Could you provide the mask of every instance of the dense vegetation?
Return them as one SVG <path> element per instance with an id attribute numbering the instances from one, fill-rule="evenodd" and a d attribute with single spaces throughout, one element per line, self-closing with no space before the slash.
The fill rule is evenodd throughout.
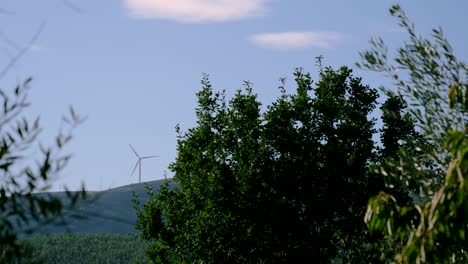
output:
<path id="1" fill-rule="evenodd" d="M 32 148 L 40 131 L 39 121 L 28 121 L 21 116 L 28 105 L 27 96 L 30 79 L 19 85 L 10 94 L 0 91 L 0 168 L 0 263 L 17 262 L 17 257 L 23 257 L 22 262 L 67 263 L 129 263 L 148 260 L 162 263 L 466 263 L 468 210 L 468 114 L 468 65 L 456 58 L 452 48 L 439 28 L 433 31 L 433 40 L 420 36 L 399 6 L 393 6 L 391 12 L 408 32 L 409 40 L 398 50 L 395 58 L 390 59 L 383 39 L 373 39 L 371 49 L 362 53 L 361 68 L 383 72 L 393 80 L 394 87 L 381 89 L 386 102 L 377 105 L 378 90 L 368 86 L 347 67 L 336 69 L 324 66 L 318 57 L 318 80 L 313 82 L 310 74 L 301 69 L 294 71 L 295 91 L 288 94 L 284 78 L 279 86 L 280 96 L 263 110 L 249 82 L 228 101 L 224 92 L 215 92 L 207 76 L 202 81 L 202 90 L 198 93 L 197 124 L 183 133 L 178 127 L 178 157 L 169 167 L 175 174 L 176 185 L 169 185 L 170 180 L 155 194 L 148 186 L 149 198 L 141 207 L 136 196 L 137 225 L 142 240 L 132 235 L 104 234 L 67 234 L 37 237 L 19 243 L 18 234 L 31 232 L 39 226 L 63 220 L 63 212 L 68 209 L 61 200 L 49 195 L 32 195 L 46 187 L 49 179 L 61 171 L 71 157 L 61 152 L 73 133 L 59 133 L 53 146 L 41 149 L 42 157 L 33 165 L 17 166 L 28 163 L 26 152 Z M 67 121 L 71 129 L 82 120 L 71 110 Z M 381 110 L 382 127 L 378 128 L 372 114 L 378 106 Z M 67 193 L 71 209 L 83 193 Z M 380 137 L 380 143 L 373 142 L 376 136 Z"/>
<path id="2" fill-rule="evenodd" d="M 157 195 L 149 188 L 150 199 L 141 206 L 136 198 L 137 225 L 143 239 L 151 243 L 146 253 L 148 258 L 159 263 L 393 263 L 463 263 L 468 219 L 467 187 L 468 159 L 467 135 L 468 105 L 468 66 L 457 59 L 440 30 L 434 30 L 435 43 L 419 36 L 399 6 L 393 6 L 391 10 L 409 34 L 411 40 L 398 50 L 394 65 L 388 65 L 387 49 L 382 40 L 374 38 L 371 50 L 361 53 L 363 60 L 358 67 L 384 72 L 394 80 L 394 89 L 381 88 L 387 99 L 381 106 L 383 128 L 377 129 L 370 115 L 376 106 L 377 90 L 365 85 L 346 66 L 336 70 L 322 65 L 319 57 L 319 79 L 314 85 L 309 74 L 298 68 L 294 73 L 296 90 L 292 95 L 286 92 L 284 79 L 279 88 L 282 94 L 262 112 L 256 95 L 249 82 L 228 101 L 224 92 L 215 92 L 206 76 L 202 81 L 203 88 L 198 94 L 197 125 L 185 132 L 178 130 L 178 157 L 170 166 L 179 185 L 176 189 L 163 186 Z M 375 134 L 380 135 L 380 145 L 372 141 Z"/>
<path id="3" fill-rule="evenodd" d="M 77 263 L 113 263 L 145 263 L 144 252 L 146 247 L 144 242 L 134 235 L 126 234 L 94 234 L 72 233 L 64 234 L 46 236 L 38 236 L 26 241 L 32 248 L 32 255 L 28 261 L 40 263 L 65 263 L 70 264 Z"/>
<path id="4" fill-rule="evenodd" d="M 203 88 L 198 94 L 197 126 L 179 135 L 177 160 L 171 165 L 180 188 L 163 187 L 157 195 L 150 194 L 150 199 L 138 213 L 137 227 L 142 230 L 143 239 L 155 242 L 148 251 L 149 257 L 160 262 L 243 263 L 307 263 L 312 261 L 327 262 L 334 257 L 346 261 L 358 257 L 375 258 L 372 243 L 361 243 L 372 240 L 363 221 L 367 200 L 385 186 L 382 178 L 369 172 L 368 164 L 394 155 L 409 142 L 415 142 L 418 138 L 411 120 L 404 112 L 404 103 L 393 94 L 384 105 L 384 129 L 379 131 L 384 139 L 382 147 L 376 147 L 371 137 L 377 132 L 374 119 L 369 116 L 376 104 L 377 91 L 361 83 L 361 79 L 354 77 L 347 66 L 334 71 L 331 67 L 321 68 L 319 57 L 319 80 L 314 86 L 309 73 L 299 69 L 294 72 L 297 89 L 294 94 L 287 94 L 284 86 L 280 87 L 281 95 L 264 113 L 260 113 L 260 104 L 249 83 L 227 103 L 223 93 L 215 93 L 207 77 L 202 80 Z M 406 190 L 399 190 L 402 196 Z"/>

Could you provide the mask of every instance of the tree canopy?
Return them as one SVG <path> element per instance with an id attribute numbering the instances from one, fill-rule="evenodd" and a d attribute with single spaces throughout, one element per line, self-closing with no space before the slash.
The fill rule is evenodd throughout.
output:
<path id="1" fill-rule="evenodd" d="M 296 89 L 292 94 L 287 93 L 282 79 L 280 96 L 263 111 L 250 83 L 228 100 L 224 92 L 215 92 L 206 76 L 202 81 L 203 88 L 198 94 L 197 125 L 184 133 L 179 130 L 177 159 L 170 167 L 179 186 L 171 189 L 167 183 L 156 195 L 149 189 L 150 198 L 141 208 L 136 200 L 137 224 L 143 238 L 152 243 L 147 252 L 149 258 L 158 262 L 203 263 L 304 263 L 317 262 L 374 263 L 378 262 L 417 263 L 459 263 L 465 260 L 468 206 L 466 197 L 468 165 L 467 129 L 468 95 L 468 65 L 456 58 L 452 48 L 440 29 L 433 29 L 432 40 L 420 36 L 401 8 L 396 4 L 390 10 L 410 36 L 393 58 L 389 57 L 387 48 L 382 38 L 371 39 L 372 49 L 360 53 L 363 61 L 356 65 L 365 69 L 382 72 L 391 78 L 396 89 L 381 88 L 387 99 L 380 107 L 382 127 L 376 129 L 376 119 L 369 116 L 377 105 L 378 91 L 365 85 L 346 66 L 336 70 L 329 67 L 322 68 L 319 57 L 319 80 L 314 85 L 309 74 L 298 68 L 294 73 Z M 372 139 L 376 133 L 381 137 L 377 145 Z"/>
<path id="2" fill-rule="evenodd" d="M 228 102 L 225 92 L 215 92 L 207 76 L 202 79 L 203 88 L 198 94 L 197 125 L 184 133 L 178 128 L 178 155 L 175 162 L 169 165 L 179 186 L 174 188 L 164 187 L 156 195 L 150 191 L 150 199 L 140 208 L 137 200 L 136 207 L 138 218 L 137 226 L 145 240 L 153 242 L 146 255 L 159 262 L 204 263 L 265 263 L 286 262 L 291 263 L 328 262 L 334 259 L 350 258 L 349 253 L 357 247 L 369 247 L 358 254 L 370 254 L 372 241 L 363 220 L 368 198 L 378 193 L 384 182 L 369 171 L 369 164 L 378 160 L 379 156 L 393 155 L 398 151 L 401 140 L 416 136 L 410 119 L 404 112 L 405 105 L 396 97 L 390 97 L 386 104 L 385 130 L 380 131 L 384 137 L 383 148 L 375 145 L 372 136 L 379 131 L 375 128 L 376 119 L 369 116 L 376 106 L 377 90 L 361 83 L 361 79 L 353 76 L 350 68 L 342 67 L 337 70 L 322 66 L 319 58 L 319 81 L 314 84 L 310 74 L 301 69 L 294 71 L 296 90 L 291 94 L 286 92 L 284 78 L 279 89 L 281 95 L 262 112 L 261 105 L 249 81 Z"/>

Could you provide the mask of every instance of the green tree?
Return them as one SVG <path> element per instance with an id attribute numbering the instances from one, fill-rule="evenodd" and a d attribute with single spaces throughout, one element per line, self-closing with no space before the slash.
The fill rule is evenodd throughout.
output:
<path id="1" fill-rule="evenodd" d="M 84 191 L 75 193 L 67 192 L 67 200 L 62 200 L 49 194 L 36 194 L 48 189 L 51 181 L 63 170 L 71 156 L 63 153 L 63 149 L 71 139 L 73 128 L 83 120 L 70 107 L 70 116 L 63 119 L 67 126 L 66 130 L 60 131 L 56 137 L 54 144 L 48 147 L 37 143 L 39 135 L 41 131 L 39 117 L 32 121 L 26 118 L 25 110 L 30 104 L 28 100 L 29 85 L 32 79 L 28 79 L 15 88 L 11 94 L 0 89 L 1 106 L 0 111 L 0 240 L 0 263 L 15 263 L 20 260 L 21 256 L 30 255 L 28 247 L 24 247 L 18 239 L 20 235 L 29 234 L 48 223 L 63 221 L 63 212 L 73 207 L 80 197 L 84 195 Z M 32 155 L 40 149 L 40 155 Z"/>
<path id="2" fill-rule="evenodd" d="M 392 78 L 400 94 L 411 104 L 410 112 L 423 136 L 429 144 L 414 146 L 420 154 L 415 156 L 407 152 L 401 152 L 397 161 L 389 166 L 383 166 L 378 170 L 381 174 L 398 180 L 398 184 L 408 186 L 410 182 L 416 182 L 418 187 L 413 194 L 418 198 L 412 204 L 402 204 L 399 199 L 390 193 L 384 192 L 370 200 L 365 220 L 372 231 L 382 233 L 399 248 L 395 258 L 398 263 L 460 263 L 467 245 L 465 238 L 468 220 L 467 182 L 468 164 L 467 117 L 468 105 L 468 65 L 457 59 L 452 48 L 440 29 L 433 29 L 432 40 L 419 36 L 399 5 L 390 8 L 391 14 L 399 18 L 400 24 L 409 33 L 409 41 L 399 48 L 393 63 L 388 59 L 387 48 L 381 39 L 371 40 L 372 49 L 361 53 L 363 63 L 359 65 L 364 68 L 383 72 Z"/>
<path id="3" fill-rule="evenodd" d="M 309 74 L 298 68 L 294 74 L 297 88 L 294 94 L 288 94 L 282 81 L 280 97 L 263 112 L 249 82 L 228 102 L 224 92 L 214 92 L 207 77 L 202 80 L 203 89 L 198 93 L 197 125 L 183 134 L 178 127 L 178 157 L 170 166 L 175 175 L 176 186 L 165 184 L 156 195 L 149 188 L 149 199 L 141 207 L 139 201 L 135 199 L 138 218 L 137 225 L 143 239 L 153 242 L 146 255 L 155 262 L 206 263 L 264 263 L 287 262 L 293 263 L 328 262 L 334 259 L 358 263 L 370 259 L 373 242 L 362 220 L 369 196 L 379 193 L 374 183 L 381 181 L 369 172 L 369 164 L 380 155 L 392 156 L 399 148 L 395 144 L 416 135 L 409 119 L 404 114 L 404 104 L 396 99 L 388 101 L 386 107 L 391 109 L 396 117 L 384 120 L 388 130 L 384 134 L 393 136 L 383 143 L 382 154 L 378 154 L 371 136 L 376 132 L 374 119 L 368 117 L 376 106 L 377 90 L 361 84 L 361 78 L 353 77 L 350 69 L 343 67 L 338 70 L 320 67 L 319 80 L 314 86 Z M 407 124 L 399 129 L 392 126 Z"/>

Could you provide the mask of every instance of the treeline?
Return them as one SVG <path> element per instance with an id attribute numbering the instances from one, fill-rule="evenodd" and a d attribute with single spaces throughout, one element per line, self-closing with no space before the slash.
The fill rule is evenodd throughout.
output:
<path id="1" fill-rule="evenodd" d="M 146 246 L 145 242 L 134 235 L 128 234 L 96 234 L 74 233 L 65 233 L 67 234 L 47 235 L 37 236 L 27 241 L 23 241 L 29 248 L 29 258 L 23 258 L 23 263 L 58 263 L 77 264 L 86 263 L 88 264 L 97 263 L 101 264 L 106 263 L 112 264 L 117 263 L 146 263 L 144 254 Z"/>

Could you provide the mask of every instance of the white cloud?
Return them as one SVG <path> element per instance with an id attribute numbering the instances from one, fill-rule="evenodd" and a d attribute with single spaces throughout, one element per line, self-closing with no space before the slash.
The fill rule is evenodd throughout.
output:
<path id="1" fill-rule="evenodd" d="M 260 15 L 265 12 L 266 0 L 124 0 L 125 4 L 131 15 L 136 17 L 168 19 L 186 23 L 217 22 L 240 19 L 246 17 Z"/>
<path id="2" fill-rule="evenodd" d="M 259 46 L 264 48 L 277 49 L 294 49 L 317 48 L 328 49 L 334 47 L 344 40 L 344 35 L 340 33 L 334 32 L 316 32 L 306 31 L 304 32 L 289 32 L 267 33 L 257 34 L 250 37 L 250 40 L 255 44 Z"/>

